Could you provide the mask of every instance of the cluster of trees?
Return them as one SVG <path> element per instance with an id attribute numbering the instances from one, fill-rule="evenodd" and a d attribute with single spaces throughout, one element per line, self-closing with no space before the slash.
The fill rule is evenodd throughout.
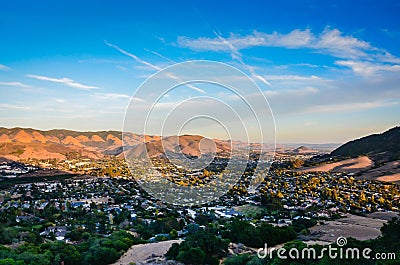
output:
<path id="1" fill-rule="evenodd" d="M 5 264 L 12 265 L 14 264 L 23 265 L 27 264 L 32 265 L 60 264 L 63 260 L 65 265 L 80 264 L 81 255 L 74 246 L 67 244 L 63 242 L 56 241 L 49 243 L 44 243 L 37 245 L 30 243 L 26 243 L 17 247 L 16 249 L 11 249 L 0 245 L 0 264 Z"/>
<path id="2" fill-rule="evenodd" d="M 248 263 L 252 258 L 252 256 L 246 253 L 245 254 L 241 254 L 233 256 L 228 257 L 224 262 L 224 265 L 244 265 Z"/>
<path id="3" fill-rule="evenodd" d="M 15 264 L 22 265 L 39 265 L 62 264 L 67 265 L 90 264 L 102 265 L 109 264 L 116 261 L 128 248 L 134 244 L 142 243 L 143 241 L 124 231 L 118 231 L 105 238 L 101 237 L 91 237 L 88 240 L 77 245 L 68 244 L 61 241 L 55 241 L 47 243 L 38 244 L 26 243 L 13 249 L 2 246 L 0 246 L 0 264 L 4 265 L 6 264 L 11 265 Z"/>
<path id="4" fill-rule="evenodd" d="M 0 225 L 0 244 L 10 244 L 15 243 L 19 241 L 22 241 L 34 244 L 38 244 L 42 243 L 42 238 L 39 233 L 40 229 L 45 226 L 43 225 L 34 226 L 28 227 L 17 226 L 12 226 Z"/>
<path id="5" fill-rule="evenodd" d="M 166 255 L 168 259 L 173 259 L 186 264 L 203 264 L 218 265 L 221 258 L 226 257 L 229 244 L 229 242 L 242 243 L 247 246 L 258 248 L 263 247 L 266 242 L 270 247 L 280 243 L 291 241 L 295 239 L 297 235 L 294 228 L 290 226 L 286 227 L 275 227 L 269 224 L 263 223 L 257 226 L 246 220 L 233 219 L 225 224 L 225 228 L 221 229 L 216 227 L 214 222 L 208 222 L 213 220 L 213 214 L 200 214 L 198 218 L 206 227 L 205 230 L 200 228 L 199 225 L 189 225 L 187 229 L 189 233 L 184 242 L 180 244 L 173 244 Z M 233 265 L 243 265 L 252 260 L 252 256 L 247 255 L 228 257 L 224 264 Z M 299 221 L 298 228 L 308 227 L 310 223 Z"/>
<path id="6" fill-rule="evenodd" d="M 167 259 L 172 259 L 188 264 L 196 265 L 201 264 L 218 265 L 220 259 L 226 256 L 228 251 L 229 241 L 225 239 L 218 237 L 211 232 L 200 229 L 191 234 L 186 237 L 185 241 L 180 244 L 174 243 L 166 254 Z"/>
<path id="7" fill-rule="evenodd" d="M 293 227 L 296 232 L 300 232 L 304 230 L 306 230 L 311 227 L 317 224 L 317 221 L 314 219 L 300 218 L 292 221 L 292 225 Z"/>
<path id="8" fill-rule="evenodd" d="M 226 225 L 228 230 L 222 231 L 222 236 L 231 240 L 231 242 L 242 243 L 247 246 L 261 248 L 266 243 L 270 246 L 272 246 L 295 239 L 297 235 L 295 231 L 292 226 L 280 227 L 275 227 L 270 224 L 263 223 L 257 227 L 248 221 L 235 219 Z"/>
<path id="9" fill-rule="evenodd" d="M 176 231 L 177 231 L 181 230 L 184 226 L 185 225 L 183 220 L 179 221 L 174 217 L 168 217 L 164 218 L 158 218 L 152 222 L 148 223 L 141 222 L 141 220 L 137 220 L 136 224 L 134 226 L 135 230 L 145 239 L 148 239 L 153 236 L 157 234 L 163 233 L 166 234 L 170 233 L 172 238 Z"/>
<path id="10" fill-rule="evenodd" d="M 114 262 L 125 252 L 129 249 L 129 247 L 135 244 L 143 243 L 144 241 L 135 237 L 132 235 L 124 231 L 119 231 L 114 233 L 110 236 L 106 238 L 91 238 L 87 241 L 78 245 L 77 244 L 77 249 L 81 254 L 82 258 L 81 259 L 81 264 L 97 264 L 95 265 L 109 264 Z"/>

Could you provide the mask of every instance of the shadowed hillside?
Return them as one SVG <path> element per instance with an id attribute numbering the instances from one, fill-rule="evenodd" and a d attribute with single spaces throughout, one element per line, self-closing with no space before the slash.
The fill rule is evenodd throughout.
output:
<path id="1" fill-rule="evenodd" d="M 354 157 L 362 155 L 367 155 L 375 161 L 389 161 L 396 160 L 400 159 L 400 127 L 395 127 L 383 133 L 370 135 L 356 140 L 351 141 L 341 146 L 333 151 L 331 155 L 335 156 Z"/>

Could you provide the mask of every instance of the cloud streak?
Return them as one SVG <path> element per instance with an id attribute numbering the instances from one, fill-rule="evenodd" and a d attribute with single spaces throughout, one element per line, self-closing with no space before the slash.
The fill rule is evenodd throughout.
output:
<path id="1" fill-rule="evenodd" d="M 0 82 L 0 86 L 18 87 L 21 88 L 29 88 L 32 86 L 19 82 Z"/>
<path id="2" fill-rule="evenodd" d="M 112 44 L 105 40 L 106 41 L 104 41 L 106 45 L 115 49 L 121 53 L 124 54 L 138 62 L 151 68 L 158 71 L 162 70 L 162 68 L 155 65 L 151 63 L 141 59 L 137 56 L 122 49 L 119 46 Z"/>
<path id="3" fill-rule="evenodd" d="M 219 35 L 215 38 L 210 38 L 202 37 L 195 39 L 182 36 L 178 37 L 177 44 L 181 47 L 189 48 L 196 51 L 231 51 L 232 46 L 236 47 L 237 51 L 248 48 L 261 46 L 268 47 L 281 47 L 291 49 L 310 49 L 320 53 L 328 54 L 338 58 L 376 60 L 383 62 L 394 63 L 399 63 L 400 59 L 387 52 L 386 50 L 374 47 L 369 43 L 349 35 L 345 35 L 337 29 L 330 29 L 328 26 L 324 31 L 317 35 L 312 33 L 310 29 L 300 30 L 302 29 L 296 29 L 286 34 L 277 32 L 267 33 L 255 31 L 251 34 L 244 36 L 231 33 L 228 39 L 222 40 Z"/>
<path id="4" fill-rule="evenodd" d="M 308 76 L 290 75 L 268 75 L 264 77 L 270 81 L 274 80 L 281 81 L 304 81 L 321 80 L 323 79 L 319 77 L 314 75 Z"/>
<path id="5" fill-rule="evenodd" d="M 150 49 L 145 49 L 145 51 L 149 52 L 161 58 L 170 62 L 171 63 L 176 63 L 176 62 L 165 56 L 157 52 L 149 50 Z"/>
<path id="6" fill-rule="evenodd" d="M 400 72 L 400 65 L 396 64 L 395 65 L 385 64 L 374 63 L 362 61 L 342 60 L 334 62 L 337 65 L 351 68 L 354 73 L 358 75 L 365 76 L 372 76 L 378 73 L 379 72 Z"/>
<path id="7" fill-rule="evenodd" d="M 0 104 L 0 108 L 3 109 L 7 109 L 22 110 L 27 110 L 31 109 L 30 107 L 18 105 L 6 104 Z"/>
<path id="8" fill-rule="evenodd" d="M 115 49 L 121 53 L 126 55 L 130 57 L 139 63 L 151 68 L 157 71 L 161 71 L 163 69 L 162 68 L 158 66 L 146 61 L 141 59 L 137 56 L 122 49 L 119 46 L 112 44 L 105 40 L 106 41 L 104 41 L 106 45 Z M 203 94 L 207 93 L 204 90 L 199 88 L 195 86 L 190 84 L 186 84 L 187 87 L 191 88 L 191 89 L 201 93 Z M 178 77 L 176 76 L 171 73 L 168 73 L 168 76 L 173 79 L 177 81 L 183 81 Z M 164 58 L 167 58 L 163 56 L 159 54 L 161 56 Z"/>
<path id="9" fill-rule="evenodd" d="M 95 93 L 94 96 L 101 99 L 129 99 L 130 97 L 129 95 L 116 93 Z"/>
<path id="10" fill-rule="evenodd" d="M 247 65 L 243 60 L 242 55 L 236 47 L 229 41 L 227 39 L 223 38 L 221 34 L 218 34 L 215 30 L 214 33 L 220 41 L 226 45 L 228 48 L 229 46 L 230 54 L 232 59 L 237 61 L 246 68 L 248 69 L 252 77 L 257 79 L 268 86 L 272 86 L 271 85 L 266 79 L 259 75 L 254 71 L 254 67 Z"/>
<path id="11" fill-rule="evenodd" d="M 5 71 L 10 70 L 10 67 L 6 66 L 7 65 L 0 64 L 0 70 Z"/>
<path id="12" fill-rule="evenodd" d="M 69 78 L 57 78 L 44 76 L 31 74 L 28 74 L 27 77 L 39 80 L 53 82 L 63 84 L 70 87 L 79 89 L 86 90 L 98 89 L 98 87 L 94 86 L 85 85 L 77 82 Z"/>
<path id="13" fill-rule="evenodd" d="M 342 104 L 322 105 L 318 105 L 310 107 L 304 112 L 308 113 L 312 113 L 331 112 L 337 113 L 344 112 L 355 112 L 360 111 L 377 108 L 388 107 L 396 105 L 398 105 L 398 102 L 375 101 L 370 101 L 372 102 L 368 102 L 348 103 Z"/>
<path id="14" fill-rule="evenodd" d="M 319 93 L 319 89 L 310 86 L 299 89 L 290 89 L 278 91 L 279 90 L 270 90 L 264 91 L 264 94 L 269 97 L 283 96 L 293 98 L 291 97 L 298 96 L 302 96 Z"/>
<path id="15" fill-rule="evenodd" d="M 136 102 L 145 102 L 145 100 L 137 97 L 132 97 L 126 94 L 112 93 L 96 93 L 93 95 L 97 98 L 104 100 L 118 100 L 123 99 L 121 100 L 128 99 L 129 99 Z"/>

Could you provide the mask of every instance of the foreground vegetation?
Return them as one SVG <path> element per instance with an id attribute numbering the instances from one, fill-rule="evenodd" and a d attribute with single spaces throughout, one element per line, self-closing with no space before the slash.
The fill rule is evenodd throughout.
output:
<path id="1" fill-rule="evenodd" d="M 50 241 L 39 244 L 29 243 L 28 242 L 13 249 L 0 245 L 0 264 L 4 265 L 21 264 L 37 265 L 58 264 L 62 262 L 66 265 L 91 264 L 109 264 L 116 261 L 126 250 L 134 244 L 142 243 L 143 241 L 136 238 L 129 233 L 123 231 L 119 231 L 112 234 L 108 237 L 102 237 L 94 236 L 87 239 L 89 240 L 76 244 L 77 245 L 68 244 L 62 241 Z"/>

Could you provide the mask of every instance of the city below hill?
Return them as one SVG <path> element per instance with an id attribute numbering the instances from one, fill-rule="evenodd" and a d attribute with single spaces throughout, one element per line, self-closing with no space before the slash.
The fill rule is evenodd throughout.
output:
<path id="1" fill-rule="evenodd" d="M 126 157 L 142 157 L 146 154 L 153 158 L 163 157 L 168 153 L 177 153 L 181 152 L 187 157 L 198 157 L 205 153 L 229 156 L 233 145 L 241 146 L 241 142 L 214 139 L 210 140 L 200 135 L 185 135 L 164 137 L 112 131 L 82 132 L 67 130 L 51 130 L 45 131 L 28 128 L 0 128 L 0 157 L 16 161 L 31 159 L 51 159 L 64 160 L 78 158 L 102 159 L 107 156 Z M 279 161 L 282 154 L 307 159 L 315 155 L 300 171 L 319 171 L 346 172 L 354 174 L 364 179 L 374 179 L 386 181 L 400 182 L 400 127 L 396 127 L 380 134 L 375 134 L 351 141 L 333 150 L 330 154 L 322 155 L 319 148 L 315 146 L 300 145 L 278 145 L 276 151 L 276 157 Z M 251 146 L 257 150 L 257 143 Z"/>

